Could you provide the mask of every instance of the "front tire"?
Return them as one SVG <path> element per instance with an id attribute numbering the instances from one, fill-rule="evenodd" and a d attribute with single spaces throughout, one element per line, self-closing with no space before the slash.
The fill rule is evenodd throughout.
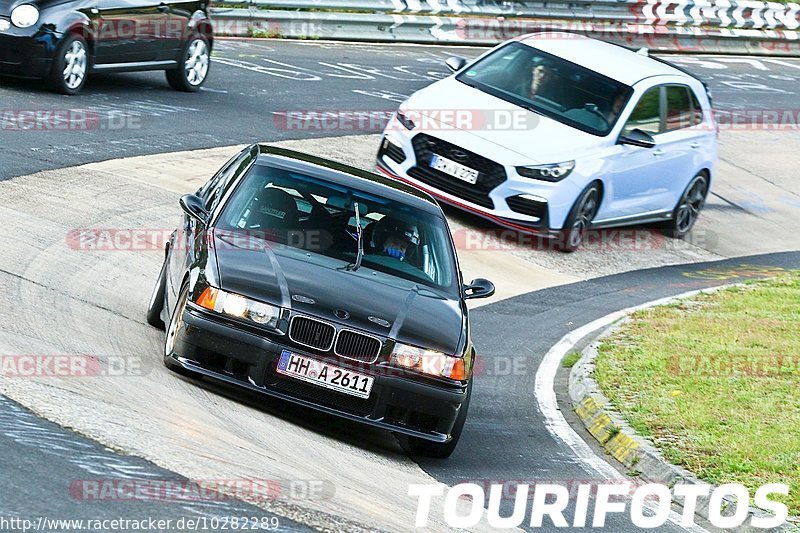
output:
<path id="1" fill-rule="evenodd" d="M 167 256 L 164 260 L 157 280 L 152 292 L 149 303 L 146 316 L 148 324 L 161 330 L 165 330 L 165 325 L 161 317 L 164 305 L 164 299 L 166 288 L 166 280 Z"/>
<path id="2" fill-rule="evenodd" d="M 592 183 L 583 191 L 573 206 L 566 220 L 557 245 L 558 250 L 567 253 L 577 250 L 582 244 L 586 233 L 590 228 L 593 220 L 596 215 L 599 208 L 601 197 L 600 188 L 597 183 Z"/>
<path id="3" fill-rule="evenodd" d="M 188 301 L 189 287 L 185 284 L 180 291 L 176 307 L 170 319 L 166 332 L 164 350 L 164 363 L 167 368 L 175 373 L 192 378 L 200 378 L 202 375 L 184 368 L 171 359 L 174 352 L 175 344 L 178 333 L 183 326 L 183 315 Z"/>
<path id="4" fill-rule="evenodd" d="M 210 48 L 208 39 L 204 35 L 196 34 L 189 38 L 182 49 L 177 68 L 166 71 L 166 78 L 169 84 L 173 89 L 184 92 L 197 92 L 204 84 L 207 78 L 210 67 Z"/>
<path id="5" fill-rule="evenodd" d="M 80 35 L 73 34 L 66 37 L 59 46 L 54 57 L 52 67 L 48 79 L 48 84 L 52 90 L 58 93 L 68 95 L 74 95 L 80 92 L 86 83 L 89 67 L 89 54 L 86 40 Z"/>
<path id="6" fill-rule="evenodd" d="M 450 457 L 454 451 L 460 439 L 466 419 L 472 392 L 472 381 L 470 381 L 466 393 L 466 397 L 459 410 L 451 435 L 451 439 L 445 443 L 434 442 L 410 436 L 405 437 L 401 442 L 411 455 L 444 459 Z"/>
<path id="7" fill-rule="evenodd" d="M 699 217 L 701 211 L 704 206 L 708 190 L 708 179 L 705 174 L 701 173 L 693 178 L 683 193 L 673 212 L 672 219 L 663 226 L 662 230 L 665 235 L 672 238 L 681 239 L 685 237 L 691 230 Z"/>

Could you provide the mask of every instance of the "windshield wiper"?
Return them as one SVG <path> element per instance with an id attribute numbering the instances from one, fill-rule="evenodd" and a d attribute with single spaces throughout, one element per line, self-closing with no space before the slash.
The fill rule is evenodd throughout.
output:
<path id="1" fill-rule="evenodd" d="M 355 263 L 346 266 L 348 271 L 355 271 L 359 269 L 361 265 L 364 253 L 363 242 L 363 229 L 361 225 L 359 207 L 358 201 L 354 203 L 357 238 L 357 255 Z"/>

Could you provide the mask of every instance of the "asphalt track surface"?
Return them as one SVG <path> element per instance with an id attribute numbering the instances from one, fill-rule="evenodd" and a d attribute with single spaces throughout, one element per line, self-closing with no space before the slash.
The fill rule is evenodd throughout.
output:
<path id="1" fill-rule="evenodd" d="M 451 55 L 473 57 L 485 50 L 480 48 L 289 41 L 250 41 L 218 41 L 209 79 L 203 93 L 189 95 L 170 90 L 161 72 L 91 76 L 81 96 L 67 97 L 50 93 L 37 81 L 0 78 L 0 144 L 3 150 L 0 179 L 56 168 L 121 157 L 266 141 L 378 132 L 381 126 L 359 131 L 347 126 L 334 130 L 285 128 L 276 114 L 285 111 L 392 111 L 407 95 L 448 74 L 442 60 Z M 800 60 L 785 59 L 689 56 L 668 56 L 708 81 L 718 109 L 756 111 L 764 109 L 798 111 L 797 88 L 800 84 Z M 62 111 L 70 109 L 84 110 L 97 118 L 83 131 L 53 131 L 42 127 L 31 130 L 14 129 L 16 113 L 32 110 Z"/>
<path id="2" fill-rule="evenodd" d="M 32 521 L 41 532 L 73 529 L 59 526 L 58 520 L 112 520 L 120 518 L 137 519 L 171 520 L 173 530 L 180 520 L 209 524 L 236 517 L 256 518 L 253 524 L 276 525 L 268 529 L 276 531 L 313 531 L 301 524 L 267 513 L 261 509 L 223 496 L 195 497 L 202 494 L 190 481 L 140 458 L 116 453 L 91 440 L 67 431 L 55 424 L 37 417 L 29 411 L 0 395 L 0 470 L 3 474 L 0 478 L 0 517 L 9 521 L 15 519 Z M 185 496 L 184 500 L 159 498 L 155 492 L 152 501 L 120 499 L 116 501 L 94 497 L 102 494 L 100 487 L 122 487 L 124 483 L 138 483 L 140 487 L 155 488 L 172 483 L 172 494 Z M 19 528 L 0 525 L 0 531 L 15 530 Z"/>
<path id="3" fill-rule="evenodd" d="M 292 109 L 391 110 L 403 97 L 445 73 L 440 60 L 453 53 L 475 55 L 479 49 L 428 47 L 395 47 L 271 41 L 221 43 L 207 92 L 189 96 L 170 91 L 157 73 L 108 76 L 91 81 L 85 94 L 71 99 L 48 94 L 33 81 L 0 80 L 0 109 L 82 108 L 107 114 L 107 127 L 85 132 L 2 130 L 0 179 L 98 160 L 192 148 L 340 133 L 327 131 L 283 131 L 275 128 L 273 112 Z M 465 481 L 484 483 L 552 481 L 562 483 L 602 481 L 546 430 L 534 402 L 533 377 L 544 353 L 564 334 L 608 313 L 670 295 L 797 268 L 800 259 L 797 252 L 632 272 L 538 291 L 473 310 L 474 336 L 489 370 L 476 381 L 475 395 L 461 444 L 447 462 L 419 460 L 420 467 L 447 485 Z M 142 459 L 121 455 L 37 418 L 7 399 L 0 398 L 0 470 L 0 517 L 46 514 L 75 517 L 112 518 L 121 514 L 171 517 L 192 516 L 270 515 L 259 509 L 236 502 L 197 505 L 156 503 L 152 509 L 105 502 L 91 504 L 68 497 L 69 491 L 55 491 L 53 480 L 73 480 L 96 476 L 177 477 Z M 719 108 L 735 109 L 763 108 L 790 109 L 797 103 L 794 89 L 800 76 L 800 62 L 789 61 L 682 58 L 710 81 Z M 512 374 L 497 371 L 496 362 L 518 357 L 525 361 L 524 369 Z M 612 531 L 634 530 L 624 517 L 613 517 L 606 528 Z M 123 112 L 133 121 L 118 129 L 111 127 L 112 114 Z M 302 527 L 283 518 L 280 523 L 292 530 Z"/>

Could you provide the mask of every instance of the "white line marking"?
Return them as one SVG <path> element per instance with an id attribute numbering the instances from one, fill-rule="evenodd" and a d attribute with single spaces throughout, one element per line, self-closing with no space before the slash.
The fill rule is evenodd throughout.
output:
<path id="1" fill-rule="evenodd" d="M 595 454 L 586 442 L 569 425 L 557 405 L 554 383 L 557 371 L 564 356 L 584 337 L 594 331 L 609 325 L 632 312 L 668 303 L 675 300 L 692 296 L 709 291 L 709 288 L 682 293 L 676 296 L 659 299 L 637 306 L 631 307 L 615 312 L 593 321 L 565 335 L 546 353 L 535 377 L 535 395 L 540 409 L 545 419 L 545 425 L 549 433 L 569 447 L 583 466 L 609 480 L 623 480 L 628 479 L 607 462 Z M 708 533 L 704 528 L 696 525 L 687 528 L 680 526 L 687 531 L 698 533 Z M 670 521 L 679 526 L 681 517 L 672 510 L 669 517 Z M 718 286 L 711 290 L 719 290 Z"/>
<path id="2" fill-rule="evenodd" d="M 769 58 L 771 59 L 764 59 L 764 61 L 767 61 L 771 63 L 780 65 L 797 69 L 800 69 L 800 64 L 797 64 L 777 59 L 773 59 Z"/>

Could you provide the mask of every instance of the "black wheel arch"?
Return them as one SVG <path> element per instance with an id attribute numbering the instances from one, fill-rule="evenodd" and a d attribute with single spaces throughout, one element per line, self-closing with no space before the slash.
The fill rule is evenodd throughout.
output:
<path id="1" fill-rule="evenodd" d="M 603 180 L 600 178 L 595 178 L 589 182 L 581 189 L 571 207 L 569 213 L 568 211 L 564 218 L 561 222 L 560 230 L 564 230 L 567 222 L 574 207 L 577 202 L 584 193 L 589 187 L 593 185 L 597 185 L 599 193 L 598 204 L 598 210 L 604 198 L 604 194 L 605 186 Z"/>
<path id="2" fill-rule="evenodd" d="M 198 34 L 203 36 L 208 40 L 209 52 L 213 50 L 214 42 L 214 34 L 212 22 L 202 11 L 198 11 L 193 15 L 191 20 L 186 29 L 186 33 L 183 38 L 187 40 L 193 36 Z"/>
<path id="3" fill-rule="evenodd" d="M 94 67 L 94 61 L 96 45 L 95 33 L 91 27 L 89 20 L 85 18 L 81 18 L 71 23 L 67 31 L 65 31 L 62 40 L 71 36 L 78 36 L 84 39 L 86 43 L 89 56 L 89 68 Z"/>

